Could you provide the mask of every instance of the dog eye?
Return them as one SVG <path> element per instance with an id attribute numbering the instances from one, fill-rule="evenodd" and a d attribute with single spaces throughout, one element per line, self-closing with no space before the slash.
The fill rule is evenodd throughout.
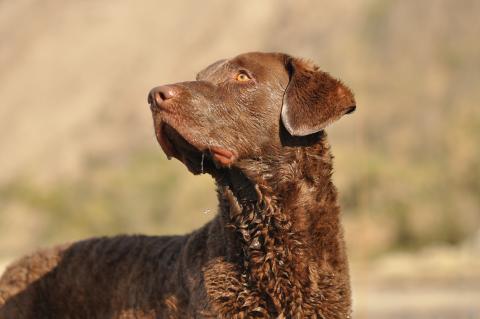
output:
<path id="1" fill-rule="evenodd" d="M 243 82 L 245 82 L 251 80 L 251 79 L 248 74 L 244 73 L 245 72 L 241 72 L 239 73 L 238 73 L 236 77 L 236 81 Z"/>

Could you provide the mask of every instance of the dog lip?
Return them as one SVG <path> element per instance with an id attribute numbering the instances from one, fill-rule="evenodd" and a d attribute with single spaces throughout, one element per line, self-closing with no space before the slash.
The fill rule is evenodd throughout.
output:
<path id="1" fill-rule="evenodd" d="M 188 135 L 183 133 L 167 122 L 161 122 L 156 132 L 158 141 L 168 159 L 170 159 L 173 157 L 179 160 L 187 166 L 188 157 L 195 153 L 201 154 L 204 153 L 205 148 L 198 146 Z"/>
<path id="2" fill-rule="evenodd" d="M 229 167 L 233 164 L 237 157 L 236 153 L 227 149 L 221 147 L 215 146 L 213 146 L 209 148 L 211 152 L 213 157 L 220 165 L 225 167 Z"/>
<path id="3" fill-rule="evenodd" d="M 162 122 L 159 127 L 156 131 L 156 136 L 159 143 L 163 151 L 166 155 L 169 160 L 173 157 L 177 157 L 178 153 L 173 144 L 168 137 L 168 136 L 165 132 L 165 123 Z"/>
<path id="4" fill-rule="evenodd" d="M 157 139 L 163 151 L 169 160 L 173 157 L 179 160 L 187 166 L 192 171 L 191 165 L 200 159 L 201 167 L 203 167 L 203 158 L 212 160 L 217 168 L 225 167 L 231 167 L 238 158 L 237 153 L 222 146 L 201 143 L 190 134 L 183 126 L 178 127 L 170 124 L 171 121 L 177 124 L 172 118 L 159 116 L 155 131 Z M 203 168 L 199 170 L 203 173 Z"/>

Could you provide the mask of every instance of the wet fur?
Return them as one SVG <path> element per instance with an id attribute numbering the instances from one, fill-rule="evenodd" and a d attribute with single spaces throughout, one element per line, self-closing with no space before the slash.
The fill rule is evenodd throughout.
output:
<path id="1" fill-rule="evenodd" d="M 307 136 L 293 136 L 280 123 L 279 117 L 275 117 L 277 122 L 269 127 L 279 139 L 263 145 L 250 148 L 247 143 L 238 146 L 239 161 L 230 167 L 217 167 L 214 173 L 219 201 L 219 213 L 212 221 L 190 235 L 165 237 L 125 236 L 91 239 L 35 253 L 11 265 L 0 279 L 0 319 L 65 318 L 323 318 L 328 319 L 349 318 L 351 310 L 351 302 L 348 269 L 336 190 L 332 182 L 332 158 L 324 129 Z M 250 145 L 253 138 L 246 130 L 243 137 Z M 282 94 L 270 100 L 281 103 Z M 241 157 L 247 153 L 256 155 Z"/>

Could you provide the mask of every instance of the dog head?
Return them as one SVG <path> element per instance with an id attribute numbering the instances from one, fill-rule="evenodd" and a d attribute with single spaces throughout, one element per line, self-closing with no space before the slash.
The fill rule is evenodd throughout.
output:
<path id="1" fill-rule="evenodd" d="M 342 83 L 309 62 L 280 53 L 255 53 L 243 54 L 231 59 L 217 61 L 200 72 L 194 81 L 166 85 L 153 88 L 148 95 L 148 101 L 152 110 L 156 137 L 167 156 L 179 159 L 195 174 L 207 172 L 213 175 L 219 170 L 237 165 L 241 165 L 242 161 L 259 160 L 316 142 L 324 128 L 344 115 L 354 111 L 356 106 L 352 92 Z"/>

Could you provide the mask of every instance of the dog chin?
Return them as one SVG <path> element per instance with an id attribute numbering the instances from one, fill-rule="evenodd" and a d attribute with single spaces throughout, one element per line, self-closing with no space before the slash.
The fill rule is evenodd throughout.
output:
<path id="1" fill-rule="evenodd" d="M 175 129 L 167 123 L 162 123 L 156 131 L 157 139 L 161 147 L 168 159 L 175 158 L 182 162 L 189 170 L 191 172 L 196 175 L 198 174 L 209 173 L 213 175 L 221 168 L 221 165 L 214 161 L 212 154 L 207 146 L 201 148 L 194 145 L 190 142 Z"/>

